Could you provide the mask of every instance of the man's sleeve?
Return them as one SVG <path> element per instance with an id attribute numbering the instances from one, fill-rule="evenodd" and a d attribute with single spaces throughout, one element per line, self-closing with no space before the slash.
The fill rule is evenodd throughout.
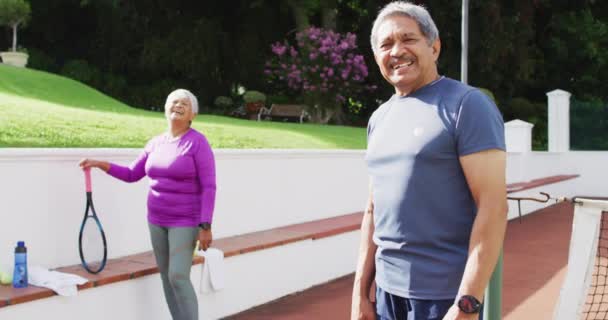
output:
<path id="1" fill-rule="evenodd" d="M 462 156 L 486 150 L 493 149 L 506 150 L 504 132 L 504 121 L 496 105 L 485 94 L 475 89 L 468 92 L 463 98 L 459 110 L 456 125 L 456 133 L 457 149 L 459 156 Z"/>

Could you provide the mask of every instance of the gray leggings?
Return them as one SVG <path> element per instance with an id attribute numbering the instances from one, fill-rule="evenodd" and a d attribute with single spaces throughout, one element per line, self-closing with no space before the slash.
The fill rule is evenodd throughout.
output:
<path id="1" fill-rule="evenodd" d="M 198 232 L 198 227 L 162 227 L 148 223 L 153 248 L 157 264 L 159 268 L 166 300 L 173 320 L 198 320 L 198 302 L 197 297 L 190 279 L 190 272 L 192 264 L 192 256 Z"/>

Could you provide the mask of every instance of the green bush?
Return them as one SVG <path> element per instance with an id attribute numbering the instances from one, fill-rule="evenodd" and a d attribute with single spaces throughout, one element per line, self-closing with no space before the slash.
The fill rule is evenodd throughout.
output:
<path id="1" fill-rule="evenodd" d="M 81 82 L 87 84 L 96 88 L 101 88 L 102 80 L 102 75 L 100 71 L 94 66 L 90 65 L 86 60 L 77 59 L 75 60 L 70 60 L 65 63 L 60 72 L 60 74 Z"/>
<path id="2" fill-rule="evenodd" d="M 111 73 L 103 73 L 103 80 L 102 91 L 111 96 L 116 97 L 122 97 L 126 95 L 128 90 L 128 84 L 124 76 L 118 75 Z"/>
<path id="3" fill-rule="evenodd" d="M 233 101 L 230 97 L 224 96 L 218 96 L 214 101 L 214 106 L 215 106 L 219 109 L 225 110 L 230 108 L 234 105 Z"/>
<path id="4" fill-rule="evenodd" d="M 505 113 L 505 121 L 509 121 L 515 119 L 519 119 L 534 124 L 532 135 L 532 146 L 533 150 L 547 150 L 548 143 L 547 132 L 547 107 L 545 103 L 534 102 L 522 97 L 515 97 L 507 103 L 508 107 Z"/>
<path id="5" fill-rule="evenodd" d="M 33 48 L 29 48 L 28 68 L 30 68 L 55 73 L 58 71 L 59 67 L 55 60 L 51 56 L 47 55 L 44 51 Z"/>
<path id="6" fill-rule="evenodd" d="M 608 132 L 608 104 L 599 100 L 583 101 L 572 99 L 570 110 L 570 137 L 572 150 L 608 150 L 608 141 L 606 138 L 606 132 Z"/>
<path id="7" fill-rule="evenodd" d="M 170 79 L 162 79 L 162 80 L 146 85 L 135 86 L 130 89 L 129 94 L 125 99 L 130 105 L 135 107 L 148 110 L 164 112 L 164 105 L 168 94 L 177 88 L 175 84 L 177 81 Z"/>
<path id="8" fill-rule="evenodd" d="M 245 103 L 261 102 L 264 103 L 266 102 L 266 95 L 261 92 L 253 90 L 249 91 L 248 91 L 243 95 L 243 99 Z"/>
<path id="9" fill-rule="evenodd" d="M 489 97 L 490 97 L 492 101 L 496 104 L 497 103 L 494 95 L 490 90 L 485 88 L 479 87 L 478 88 L 478 89 Z"/>
<path id="10" fill-rule="evenodd" d="M 281 94 L 277 94 L 275 95 L 269 95 L 267 98 L 267 100 L 270 105 L 273 104 L 288 104 L 293 102 L 291 98 L 286 95 Z"/>

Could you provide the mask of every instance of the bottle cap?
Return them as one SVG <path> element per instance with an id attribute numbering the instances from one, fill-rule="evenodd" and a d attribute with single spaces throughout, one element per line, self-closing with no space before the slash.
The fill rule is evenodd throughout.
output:
<path id="1" fill-rule="evenodd" d="M 25 245 L 24 246 L 24 241 L 18 241 L 17 244 L 18 247 L 24 247 Z"/>

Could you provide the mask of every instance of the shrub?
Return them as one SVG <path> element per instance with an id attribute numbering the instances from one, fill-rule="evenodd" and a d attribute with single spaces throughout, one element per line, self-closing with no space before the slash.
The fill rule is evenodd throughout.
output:
<path id="1" fill-rule="evenodd" d="M 363 56 L 357 53 L 356 36 L 351 33 L 343 34 L 328 30 L 312 27 L 296 34 L 296 45 L 291 45 L 287 40 L 273 44 L 271 48 L 273 55 L 266 64 L 265 74 L 278 91 L 289 90 L 294 93 L 301 95 L 309 106 L 313 121 L 327 123 L 336 113 L 341 111 L 342 106 L 346 101 L 346 97 L 353 97 L 365 89 L 376 89 L 372 86 L 365 86 L 364 82 L 369 73 Z"/>
<path id="2" fill-rule="evenodd" d="M 60 72 L 60 74 L 81 82 L 87 84 L 96 88 L 100 88 L 102 81 L 102 75 L 100 71 L 95 67 L 91 65 L 85 60 L 78 59 L 76 60 L 70 60 L 65 63 Z"/>
<path id="3" fill-rule="evenodd" d="M 103 73 L 103 80 L 102 91 L 111 96 L 116 97 L 122 97 L 127 94 L 128 88 L 128 84 L 126 79 L 124 76 L 118 75 L 111 73 Z"/>
<path id="4" fill-rule="evenodd" d="M 545 103 L 532 102 L 525 98 L 521 97 L 515 97 L 507 103 L 508 107 L 505 113 L 505 121 L 516 119 L 520 119 L 534 124 L 532 135 L 532 146 L 533 150 L 547 150 L 547 108 Z"/>
<path id="5" fill-rule="evenodd" d="M 521 97 L 515 97 L 509 101 L 508 106 L 508 115 L 513 118 L 516 118 L 528 121 L 527 119 L 532 117 L 541 115 L 544 111 L 546 114 L 546 108 L 545 104 L 541 103 L 536 103 L 532 102 L 525 98 Z"/>
<path id="6" fill-rule="evenodd" d="M 129 91 L 130 95 L 126 99 L 129 104 L 135 107 L 155 111 L 164 112 L 164 105 L 168 94 L 174 90 L 177 89 L 175 80 L 167 78 L 146 85 L 132 86 Z"/>
<path id="7" fill-rule="evenodd" d="M 485 94 L 496 104 L 497 104 L 494 94 L 488 89 L 480 87 L 478 87 L 479 90 Z"/>
<path id="8" fill-rule="evenodd" d="M 275 104 L 288 104 L 292 102 L 293 102 L 294 99 L 290 98 L 289 96 L 280 94 L 275 94 L 277 95 L 269 95 L 267 99 L 267 100 L 270 105 Z"/>
<path id="9" fill-rule="evenodd" d="M 265 103 L 266 101 L 266 95 L 261 92 L 253 90 L 249 91 L 248 91 L 243 95 L 243 99 L 245 103 L 251 103 L 260 102 Z"/>
<path id="10" fill-rule="evenodd" d="M 232 99 L 230 97 L 224 96 L 218 96 L 214 101 L 214 106 L 217 108 L 215 109 L 221 112 L 221 113 L 225 113 L 232 108 L 234 104 Z"/>
<path id="11" fill-rule="evenodd" d="M 608 104 L 602 101 L 597 99 L 586 101 L 580 101 L 572 98 L 570 112 L 571 129 L 570 134 L 571 150 L 608 150 L 608 140 L 605 138 L 608 131 Z"/>
<path id="12" fill-rule="evenodd" d="M 43 51 L 35 48 L 30 48 L 29 50 L 28 67 L 39 70 L 46 71 L 54 73 L 57 73 L 58 69 L 58 65 L 54 59 Z"/>

